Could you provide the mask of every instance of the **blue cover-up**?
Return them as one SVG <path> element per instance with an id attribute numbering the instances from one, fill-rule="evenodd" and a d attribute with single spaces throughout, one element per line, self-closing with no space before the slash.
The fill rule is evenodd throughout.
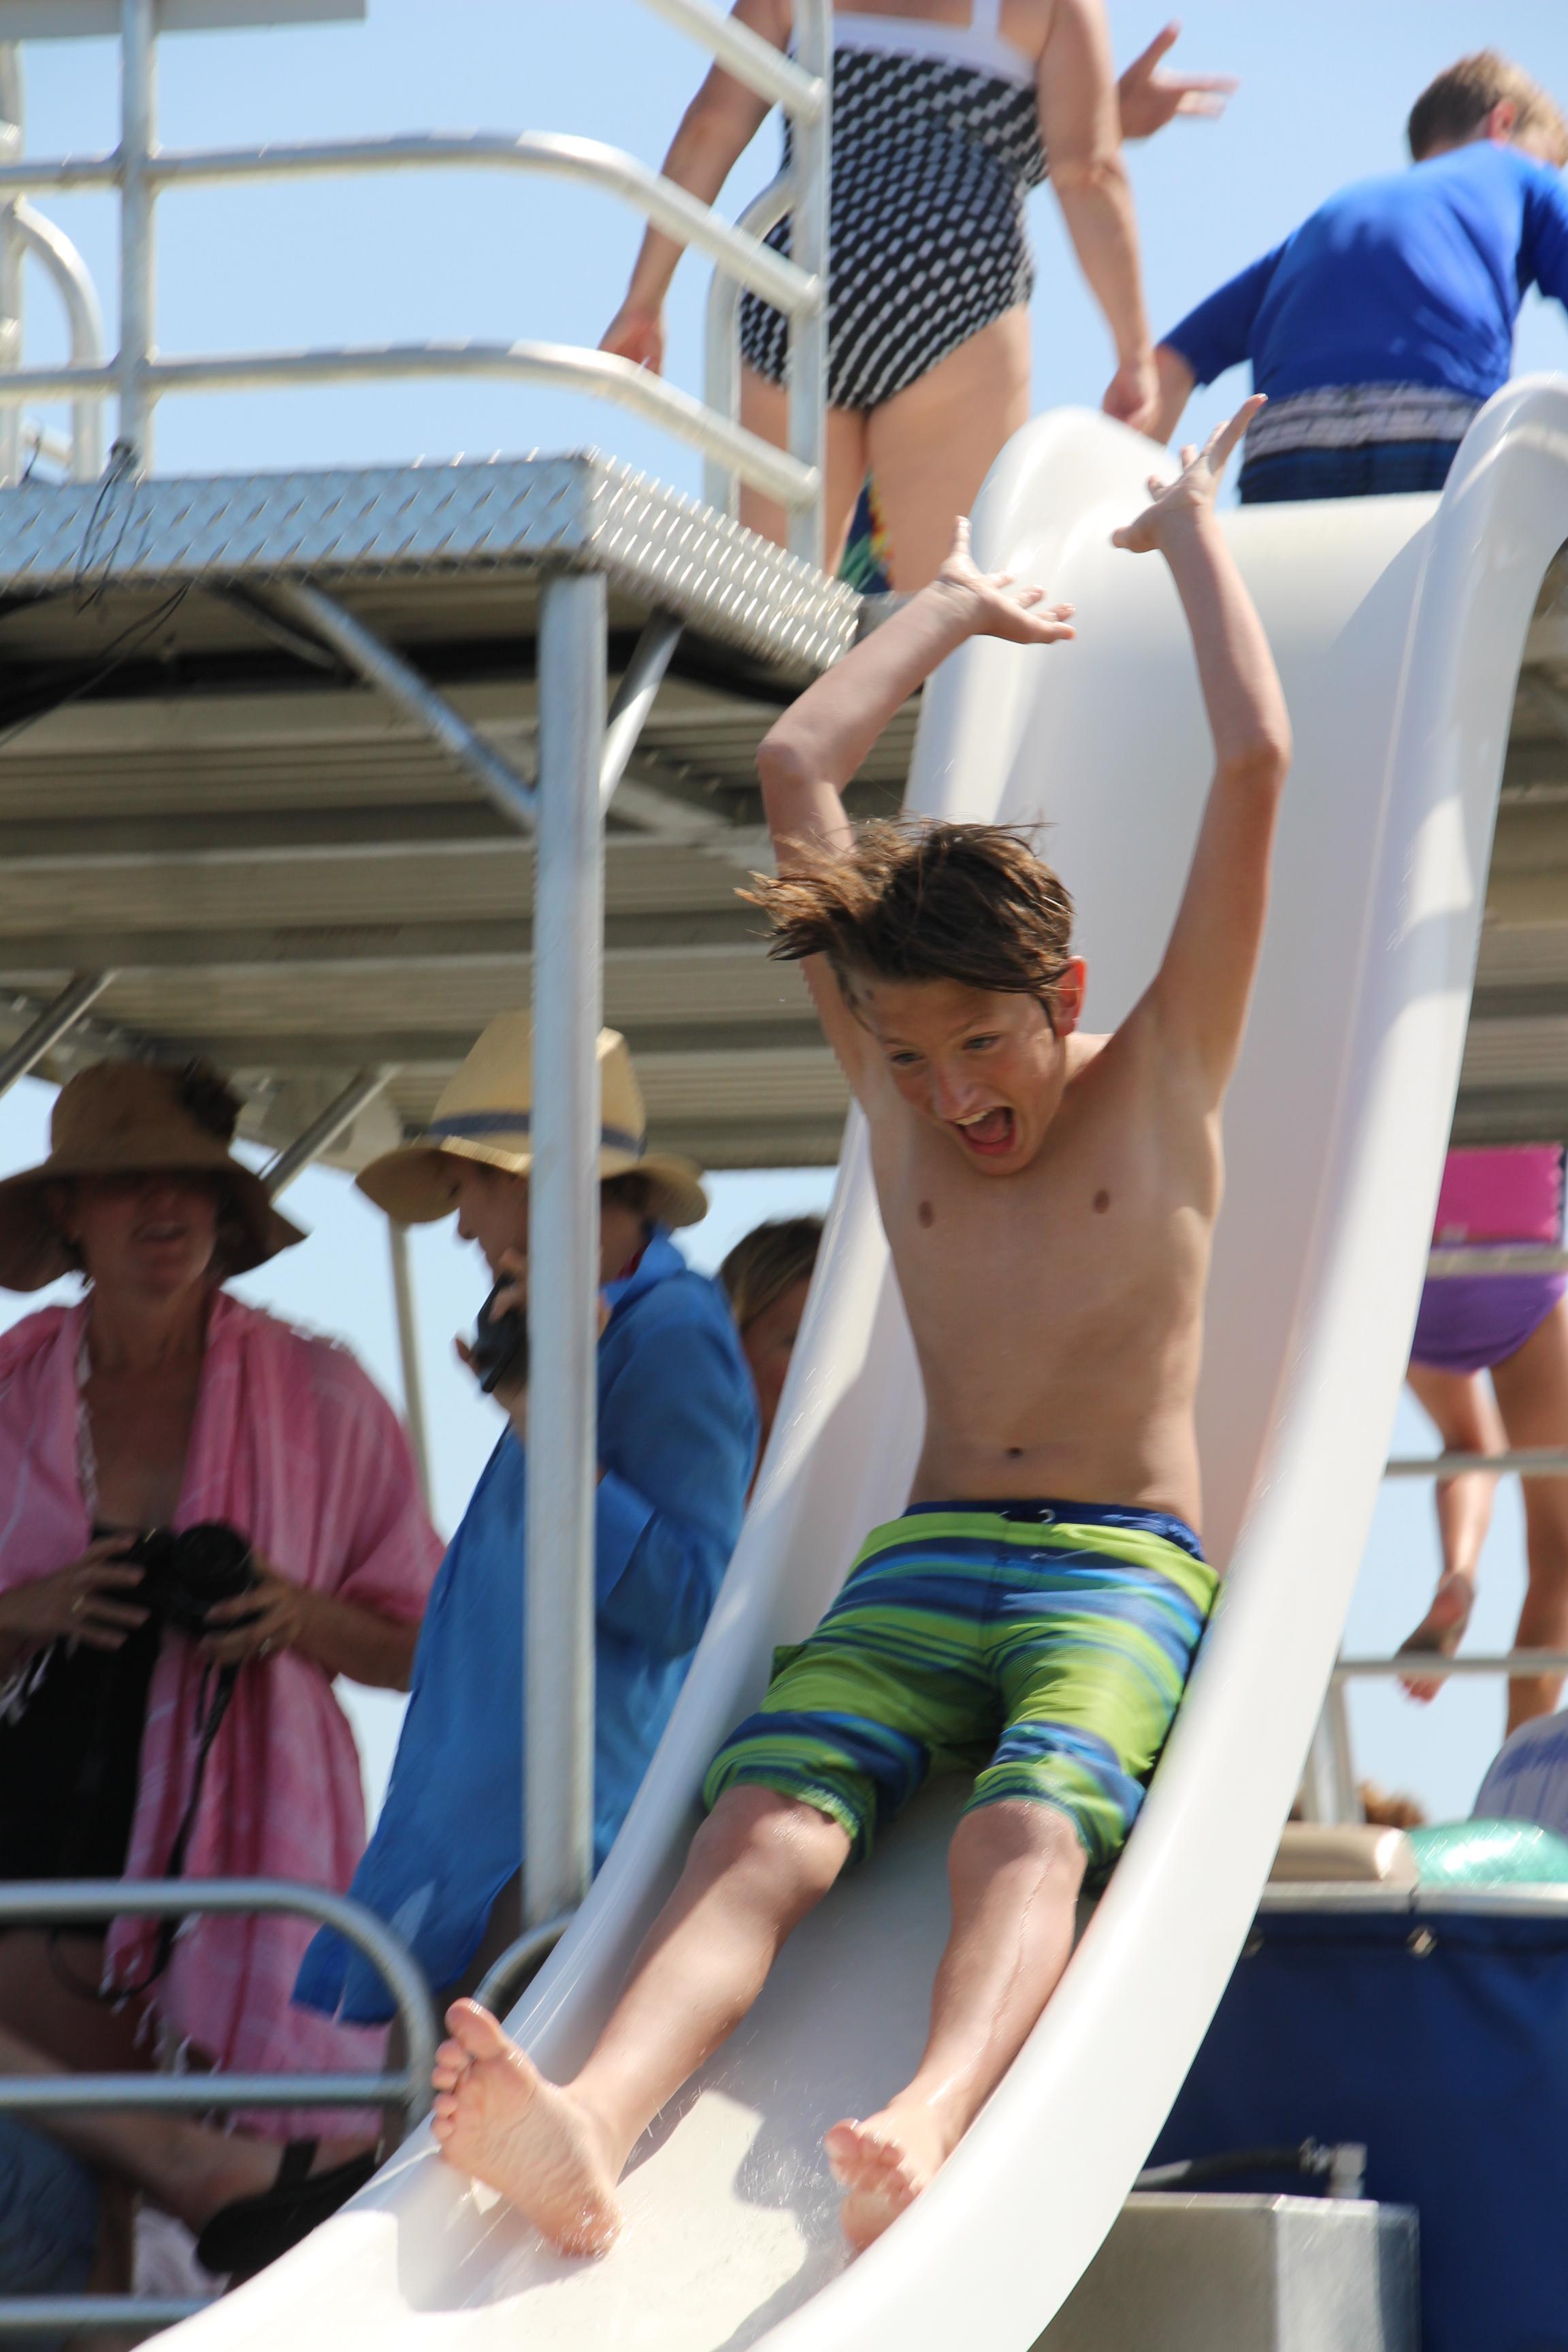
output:
<path id="1" fill-rule="evenodd" d="M 1561 301 L 1568 299 L 1568 197 L 1557 172 L 1519 149 L 1483 139 L 1388 175 L 1363 181 L 1335 194 L 1282 243 L 1222 287 L 1163 337 L 1205 384 L 1244 359 L 1252 362 L 1254 387 L 1275 401 L 1322 388 L 1377 384 L 1439 388 L 1479 404 L 1502 387 L 1511 371 L 1513 331 L 1523 295 L 1532 285 Z"/>
<path id="2" fill-rule="evenodd" d="M 703 1631 L 741 1526 L 758 1439 L 754 1395 L 728 1307 L 715 1284 L 689 1271 L 664 1233 L 657 1230 L 635 1274 L 608 1292 L 614 1308 L 597 1354 L 599 1484 L 596 1497 L 595 1868 L 603 1861 L 641 1781 Z M 492 1904 L 521 1866 L 525 1453 L 508 1431 L 489 1461 L 437 1576 L 416 1654 L 411 1695 L 384 1809 L 350 1890 L 407 1940 L 432 1988 L 458 1979 L 478 1949 Z M 295 2000 L 362 2023 L 390 2017 L 392 2002 L 371 1966 L 330 1929 L 308 1948 Z"/>

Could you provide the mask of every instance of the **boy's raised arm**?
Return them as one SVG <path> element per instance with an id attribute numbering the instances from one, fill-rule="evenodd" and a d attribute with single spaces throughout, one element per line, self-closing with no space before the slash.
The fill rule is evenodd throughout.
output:
<path id="1" fill-rule="evenodd" d="M 1040 587 L 1015 587 L 1008 575 L 983 575 L 970 557 L 968 520 L 958 520 L 952 551 L 935 581 L 814 682 L 781 717 L 759 746 L 756 762 L 780 876 L 800 869 L 800 850 L 848 849 L 853 831 L 840 795 L 895 714 L 948 655 L 971 635 L 985 633 L 1025 644 L 1047 644 L 1072 636 L 1069 605 L 1047 606 Z M 802 963 L 824 1029 L 854 1084 L 865 1037 L 824 957 L 812 955 Z"/>
<path id="2" fill-rule="evenodd" d="M 1169 564 L 1188 621 L 1215 751 L 1215 769 L 1196 848 L 1167 950 L 1148 1002 L 1173 1051 L 1189 1051 L 1215 1103 L 1225 1091 L 1239 1049 L 1267 909 L 1269 866 L 1279 802 L 1292 751 L 1289 716 L 1270 649 L 1256 608 L 1235 564 L 1215 510 L 1215 494 L 1225 464 L 1263 402 L 1255 396 L 1199 450 L 1183 450 L 1184 469 L 1176 482 L 1163 488 L 1152 478 L 1152 503 L 1134 523 L 1113 534 L 1117 544 L 1139 553 L 1159 549 Z"/>

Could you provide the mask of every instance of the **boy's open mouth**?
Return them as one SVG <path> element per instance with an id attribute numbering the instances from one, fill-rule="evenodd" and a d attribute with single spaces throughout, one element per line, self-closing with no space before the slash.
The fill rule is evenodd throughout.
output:
<path id="1" fill-rule="evenodd" d="M 1015 1118 L 1010 1108 L 999 1105 L 971 1119 L 952 1122 L 965 1146 L 977 1156 L 992 1157 L 1004 1156 L 1013 1149 L 1015 1138 Z"/>

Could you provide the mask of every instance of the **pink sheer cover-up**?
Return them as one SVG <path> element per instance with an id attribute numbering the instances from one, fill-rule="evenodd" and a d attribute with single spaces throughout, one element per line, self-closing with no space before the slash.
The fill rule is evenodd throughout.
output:
<path id="1" fill-rule="evenodd" d="M 204 1370 L 175 1526 L 223 1518 L 242 1530 L 279 1573 L 304 1587 L 411 1623 L 420 1620 L 443 1548 L 425 1516 L 407 1439 L 395 1414 L 351 1353 L 219 1292 L 212 1301 Z M 345 1890 L 365 1843 L 360 1765 L 352 1731 L 323 1668 L 296 1651 L 245 1664 L 208 1762 L 184 1870 L 188 1877 L 263 1875 Z M 292 1918 L 222 1917 L 188 1923 L 148 1998 L 163 2023 L 205 2058 L 234 2071 L 375 2069 L 381 2063 L 384 2031 L 342 2026 L 291 2004 L 292 1985 L 314 1924 Z M 88 1308 L 46 1307 L 0 1337 L 0 1591 L 52 1572 L 79 1556 L 90 1538 L 92 1513 L 81 1479 L 79 1375 Z M 161 1877 L 187 1800 L 204 1658 L 191 1641 L 165 1632 L 150 1688 L 126 1877 Z M 157 1925 L 121 1917 L 110 1927 L 105 1964 L 110 1983 L 139 1985 L 153 1962 Z M 278 2138 L 351 2127 L 346 2118 L 271 2109 L 243 2117 L 247 2127 Z"/>

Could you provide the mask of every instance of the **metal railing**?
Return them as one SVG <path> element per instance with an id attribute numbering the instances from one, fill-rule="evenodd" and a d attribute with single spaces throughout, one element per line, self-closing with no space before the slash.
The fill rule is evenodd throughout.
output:
<path id="1" fill-rule="evenodd" d="M 245 1914 L 304 1916 L 333 1928 L 359 1949 L 380 1972 L 395 2005 L 406 2056 L 403 2067 L 382 2072 L 125 2074 L 0 2076 L 0 2114 L 47 2116 L 95 2110 L 206 2113 L 218 2108 L 384 2106 L 402 2109 L 405 2129 L 427 2112 L 437 2034 L 431 1999 L 418 1967 L 403 1943 L 373 1911 L 331 1890 L 284 1881 L 257 1878 L 224 1880 L 20 1882 L 0 1886 L 0 1924 L 100 1925 L 117 1915 L 157 1918 Z M 80 2294 L 0 2297 L 0 2336 L 123 2326 L 148 2329 L 171 2325 L 208 2306 L 204 2299 Z"/>
<path id="2" fill-rule="evenodd" d="M 788 509 L 791 551 L 820 563 L 826 392 L 828 131 L 831 53 L 831 0 L 796 0 L 796 56 L 788 58 L 705 0 L 645 0 L 760 94 L 783 106 L 792 123 L 793 258 L 773 252 L 746 220 L 734 226 L 627 153 L 593 140 L 540 133 L 399 137 L 250 148 L 162 151 L 155 140 L 155 0 L 122 0 L 121 143 L 111 153 L 0 162 L 0 201 L 40 191 L 117 190 L 120 195 L 121 349 L 109 362 L 94 345 L 91 288 L 58 234 L 15 201 L 0 213 L 56 272 L 72 313 L 72 360 L 66 367 L 5 366 L 0 374 L 0 412 L 33 399 L 71 398 L 79 415 L 110 394 L 119 401 L 119 463 L 136 473 L 152 466 L 153 409 L 170 393 L 461 375 L 497 376 L 589 391 L 640 413 L 700 450 L 710 466 L 752 484 Z M 731 340 L 739 289 L 752 290 L 790 319 L 789 448 L 782 451 L 738 424 L 732 360 L 723 398 L 705 403 L 611 353 L 540 341 L 415 343 L 232 354 L 159 355 L 155 337 L 155 200 L 171 189 L 403 170 L 476 166 L 570 177 L 617 195 L 659 229 L 708 255 L 736 292 L 722 318 Z M 0 238 L 0 309 L 5 295 L 5 242 Z M 83 465 L 91 438 L 78 426 Z M 710 385 L 721 369 L 710 354 Z"/>
<path id="3" fill-rule="evenodd" d="M 71 364 L 89 373 L 101 367 L 105 353 L 101 310 L 89 272 L 71 239 L 19 195 L 0 204 L 0 368 L 11 373 L 21 366 L 24 332 L 24 261 L 31 255 L 53 282 L 66 310 Z M 70 436 L 63 440 L 24 419 L 17 406 L 0 407 L 0 483 L 14 481 L 38 455 L 61 465 L 71 478 L 83 482 L 97 478 L 103 467 L 102 392 L 87 391 L 72 403 Z M 22 74 L 16 43 L 0 43 L 0 161 L 14 162 L 23 144 Z"/>
<path id="4" fill-rule="evenodd" d="M 1384 1656 L 1342 1656 L 1337 1660 L 1309 1766 L 1308 1781 L 1323 1818 L 1338 1819 L 1359 1817 L 1345 1688 L 1350 1681 L 1405 1677 L 1435 1680 L 1491 1675 L 1512 1679 L 1568 1675 L 1568 1651 L 1518 1649 L 1449 1656 L 1435 1651 L 1404 1650 Z M 1568 1477 L 1568 1447 L 1513 1448 L 1492 1454 L 1453 1451 L 1387 1459 L 1383 1475 L 1388 1480 L 1430 1479 L 1438 1483 L 1468 1474 L 1556 1478 Z M 1559 1246 L 1502 1243 L 1434 1246 L 1427 1256 L 1426 1278 L 1438 1281 L 1503 1276 L 1533 1276 L 1568 1272 L 1568 1250 Z"/>

